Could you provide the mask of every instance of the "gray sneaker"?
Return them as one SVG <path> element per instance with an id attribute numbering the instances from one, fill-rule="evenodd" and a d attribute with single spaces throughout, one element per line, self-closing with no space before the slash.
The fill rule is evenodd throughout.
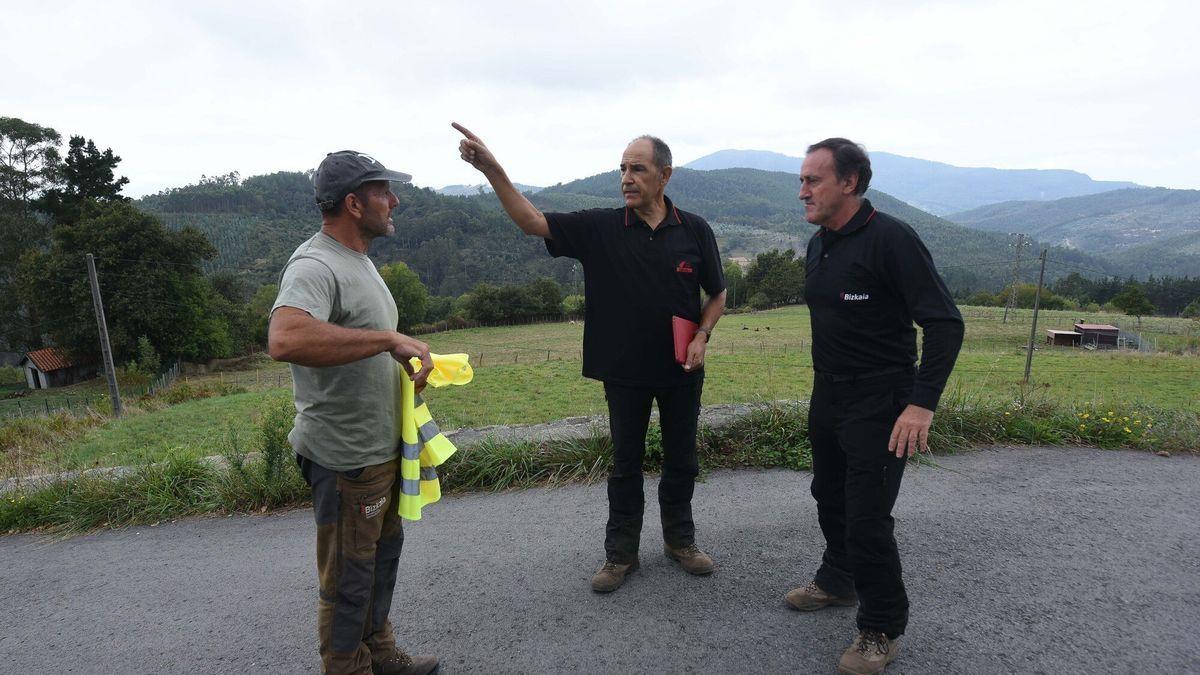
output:
<path id="1" fill-rule="evenodd" d="M 607 560 L 593 576 L 591 582 L 593 591 L 600 593 L 606 593 L 614 591 L 623 584 L 627 576 L 638 568 L 639 563 L 636 559 L 631 564 L 620 564 Z"/>
<path id="2" fill-rule="evenodd" d="M 823 590 L 814 582 L 810 582 L 807 586 L 795 589 L 786 594 L 785 600 L 789 606 L 796 610 L 807 611 L 818 610 L 828 606 L 854 606 L 858 602 L 856 596 L 840 597 L 828 593 Z"/>
<path id="3" fill-rule="evenodd" d="M 885 672 L 885 667 L 897 657 L 899 638 L 892 640 L 880 631 L 862 630 L 842 656 L 837 667 L 837 672 L 841 675 L 874 675 Z"/>

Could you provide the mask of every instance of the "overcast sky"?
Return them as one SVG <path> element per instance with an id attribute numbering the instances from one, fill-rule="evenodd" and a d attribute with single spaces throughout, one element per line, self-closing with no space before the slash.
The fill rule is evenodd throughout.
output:
<path id="1" fill-rule="evenodd" d="M 965 166 L 1075 169 L 1100 179 L 1182 188 L 1200 188 L 1200 2 L 972 2 L 968 1 L 690 2 L 317 2 L 31 2 L 0 0 L 0 113 L 89 137 L 120 155 L 133 197 L 235 170 L 246 175 L 313 168 L 328 151 L 348 148 L 367 152 L 426 187 L 479 182 L 479 175 L 457 157 L 456 119 L 483 137 L 516 181 L 543 186 L 614 169 L 627 140 L 644 132 L 659 135 L 671 145 L 678 165 L 723 148 L 766 149 L 799 156 L 807 144 L 832 135 L 846 136 L 878 150 Z"/>

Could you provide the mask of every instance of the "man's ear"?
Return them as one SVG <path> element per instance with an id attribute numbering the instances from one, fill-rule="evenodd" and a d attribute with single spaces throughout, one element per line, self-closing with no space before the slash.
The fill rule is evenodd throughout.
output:
<path id="1" fill-rule="evenodd" d="M 857 172 L 848 176 L 842 181 L 843 189 L 843 194 L 850 195 L 855 193 L 857 189 L 857 184 L 859 179 L 859 175 Z"/>
<path id="2" fill-rule="evenodd" d="M 345 212 L 357 218 L 361 218 L 363 211 L 363 206 L 357 195 L 352 191 L 343 198 L 343 208 Z"/>
<path id="3" fill-rule="evenodd" d="M 662 169 L 662 177 L 661 179 L 664 186 L 668 183 L 671 177 L 674 168 L 669 166 Z"/>

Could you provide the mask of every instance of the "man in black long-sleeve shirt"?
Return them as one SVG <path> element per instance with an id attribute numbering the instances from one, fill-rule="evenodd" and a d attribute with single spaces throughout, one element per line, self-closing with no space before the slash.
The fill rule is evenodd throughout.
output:
<path id="1" fill-rule="evenodd" d="M 859 635 L 841 658 L 839 673 L 879 673 L 896 656 L 897 640 L 907 627 L 908 607 L 891 515 L 908 455 L 926 449 L 929 426 L 963 339 L 963 321 L 923 244 L 910 226 L 873 208 L 864 197 L 871 175 L 869 159 L 861 147 L 845 139 L 831 138 L 809 147 L 801 171 L 800 199 L 805 203 L 806 219 L 820 227 L 807 246 L 805 297 L 810 309 L 813 337 L 814 385 L 810 403 L 809 430 L 813 456 L 812 490 L 827 547 L 812 584 L 787 593 L 786 601 L 797 610 L 813 610 L 832 605 L 859 605 L 857 620 Z M 923 328 L 922 360 L 918 369 L 915 322 Z"/>

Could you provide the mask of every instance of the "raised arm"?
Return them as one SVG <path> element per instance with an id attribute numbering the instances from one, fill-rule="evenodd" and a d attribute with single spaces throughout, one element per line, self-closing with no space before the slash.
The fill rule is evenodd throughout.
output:
<path id="1" fill-rule="evenodd" d="M 460 124 L 452 121 L 452 126 L 465 136 L 459 145 L 460 157 L 477 169 L 486 177 L 509 217 L 525 234 L 538 236 L 548 239 L 552 238 L 545 216 L 514 186 L 495 157 L 479 137 Z"/>
<path id="2" fill-rule="evenodd" d="M 410 372 L 418 389 L 422 388 L 433 366 L 428 344 L 394 331 L 347 328 L 315 318 L 305 311 L 294 307 L 282 306 L 273 311 L 269 326 L 268 349 L 272 359 L 309 367 L 329 367 L 342 365 L 387 352 Z M 414 374 L 408 362 L 413 356 L 422 360 L 422 369 Z"/>

